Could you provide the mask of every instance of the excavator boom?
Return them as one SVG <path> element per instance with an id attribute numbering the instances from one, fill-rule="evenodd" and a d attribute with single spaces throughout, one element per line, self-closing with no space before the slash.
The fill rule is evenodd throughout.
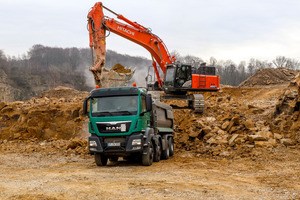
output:
<path id="1" fill-rule="evenodd" d="M 95 73 L 101 69 L 105 66 L 105 45 L 106 31 L 112 32 L 133 42 L 142 46 L 149 51 L 152 56 L 153 61 L 153 65 L 159 85 L 162 86 L 162 79 L 159 74 L 158 68 L 156 65 L 157 62 L 164 75 L 166 70 L 166 65 L 173 63 L 176 59 L 170 55 L 165 45 L 162 40 L 148 29 L 141 25 L 126 18 L 122 15 L 117 14 L 109 9 L 103 6 L 102 2 L 98 2 L 92 8 L 88 15 L 88 25 L 89 29 L 90 47 L 95 51 L 96 60 L 90 70 L 93 72 L 96 79 Z M 103 9 L 105 9 L 117 16 L 118 19 L 123 21 L 123 23 L 113 18 L 108 17 L 103 15 Z"/>

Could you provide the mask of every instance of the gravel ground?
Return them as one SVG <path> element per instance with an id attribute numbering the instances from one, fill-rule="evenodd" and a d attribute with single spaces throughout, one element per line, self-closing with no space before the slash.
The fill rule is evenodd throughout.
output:
<path id="1" fill-rule="evenodd" d="M 72 154 L 66 155 L 54 151 L 50 154 L 45 152 L 34 152 L 14 153 L 7 151 L 0 152 L 0 199 L 300 199 L 300 160 L 299 147 L 274 149 L 271 153 L 263 149 L 259 150 L 256 157 L 241 158 L 226 160 L 205 159 L 186 152 L 176 153 L 172 158 L 155 163 L 148 168 L 138 163 L 126 162 L 121 159 L 117 162 L 111 163 L 104 167 L 96 167 L 93 156 Z"/>

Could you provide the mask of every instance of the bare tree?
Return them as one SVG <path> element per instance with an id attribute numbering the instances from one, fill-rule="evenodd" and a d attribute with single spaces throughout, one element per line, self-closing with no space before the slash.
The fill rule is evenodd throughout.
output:
<path id="1" fill-rule="evenodd" d="M 300 62 L 294 59 L 288 58 L 287 57 L 286 66 L 288 68 L 295 69 L 299 69 L 300 67 Z"/>
<path id="2" fill-rule="evenodd" d="M 278 56 L 272 61 L 273 63 L 277 68 L 282 67 L 286 67 L 287 59 L 286 57 L 282 56 Z"/>
<path id="3" fill-rule="evenodd" d="M 217 60 L 216 58 L 212 57 L 211 57 L 209 61 L 209 65 L 212 66 L 216 66 L 218 61 Z"/>
<path id="4" fill-rule="evenodd" d="M 196 62 L 197 63 L 201 63 L 204 61 L 200 58 L 195 56 L 189 55 L 185 56 L 184 56 L 182 60 L 183 63 L 191 63 Z"/>

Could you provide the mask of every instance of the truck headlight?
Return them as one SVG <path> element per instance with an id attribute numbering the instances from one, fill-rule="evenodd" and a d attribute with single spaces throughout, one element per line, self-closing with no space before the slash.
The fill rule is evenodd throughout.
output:
<path id="1" fill-rule="evenodd" d="M 97 145 L 96 141 L 89 141 L 89 146 L 92 147 L 96 147 Z"/>
<path id="2" fill-rule="evenodd" d="M 141 145 L 141 139 L 135 139 L 132 141 L 132 145 Z"/>

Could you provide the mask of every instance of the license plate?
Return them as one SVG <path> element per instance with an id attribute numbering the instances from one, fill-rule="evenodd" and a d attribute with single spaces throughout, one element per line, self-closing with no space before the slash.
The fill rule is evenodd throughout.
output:
<path id="1" fill-rule="evenodd" d="M 122 144 L 120 143 L 107 143 L 107 146 L 112 147 L 120 146 Z"/>

